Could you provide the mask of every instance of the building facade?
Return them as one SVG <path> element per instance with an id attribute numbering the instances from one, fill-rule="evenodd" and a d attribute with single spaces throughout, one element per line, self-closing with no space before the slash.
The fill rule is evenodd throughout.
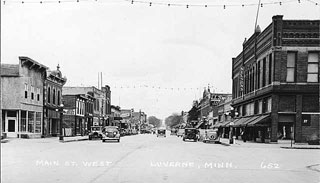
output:
<path id="1" fill-rule="evenodd" d="M 19 57 L 19 64 L 1 64 L 1 83 L 2 99 L 1 103 L 2 115 L 2 128 L 4 133 L 9 137 L 19 137 L 17 136 L 28 138 L 41 137 L 43 130 L 43 97 L 44 83 L 47 67 L 27 57 Z"/>
<path id="2" fill-rule="evenodd" d="M 58 64 L 57 69 L 58 70 L 52 71 L 47 70 L 44 85 L 44 93 L 43 91 L 44 97 L 43 96 L 44 100 L 43 123 L 43 135 L 47 137 L 48 136 L 58 136 L 60 127 L 60 115 L 59 108 L 61 107 L 62 101 L 62 88 L 65 83 L 66 83 L 67 79 L 63 77 Z"/>
<path id="3" fill-rule="evenodd" d="M 85 117 L 86 111 L 86 104 L 88 99 L 85 95 L 79 94 L 75 94 L 77 95 L 63 95 L 63 103 L 64 107 L 63 122 L 62 127 L 64 136 L 74 136 L 85 135 L 87 127 L 86 124 L 86 115 Z"/>
<path id="4" fill-rule="evenodd" d="M 82 95 L 86 96 L 89 95 L 92 97 L 93 101 L 93 111 L 92 122 L 91 120 L 86 122 L 87 124 L 86 128 L 89 129 L 93 126 L 106 126 L 109 117 L 111 113 L 111 103 L 110 105 L 111 99 L 111 94 L 110 87 L 106 85 L 106 86 L 101 88 L 101 90 L 93 86 L 91 87 L 63 87 L 63 94 L 66 95 Z"/>
<path id="5" fill-rule="evenodd" d="M 257 28 L 254 34 L 247 40 L 243 44 L 243 50 L 237 57 L 233 58 L 232 63 L 233 97 L 232 105 L 239 114 L 234 121 L 235 126 L 245 131 L 246 137 L 250 140 L 263 142 L 268 141 L 276 142 L 280 139 L 294 139 L 295 142 L 306 142 L 313 137 L 319 137 L 319 56 L 320 49 L 319 28 L 320 20 L 284 20 L 282 15 L 277 15 L 272 18 L 272 23 L 265 29 L 261 32 L 260 28 Z"/>

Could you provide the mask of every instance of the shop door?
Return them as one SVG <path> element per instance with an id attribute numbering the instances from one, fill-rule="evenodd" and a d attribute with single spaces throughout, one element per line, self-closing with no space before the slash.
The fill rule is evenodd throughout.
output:
<path id="1" fill-rule="evenodd" d="M 18 128 L 17 130 L 18 125 L 17 124 L 17 120 L 14 118 L 8 118 L 6 126 L 7 128 L 6 130 L 8 138 L 9 137 L 17 137 L 17 132 Z"/>

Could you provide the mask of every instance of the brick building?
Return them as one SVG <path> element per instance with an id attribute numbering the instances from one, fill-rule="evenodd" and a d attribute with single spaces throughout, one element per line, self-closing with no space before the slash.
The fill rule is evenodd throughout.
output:
<path id="1" fill-rule="evenodd" d="M 311 138 L 319 137 L 319 55 L 320 49 L 319 28 L 320 20 L 284 20 L 282 15 L 277 15 L 272 18 L 271 24 L 261 32 L 259 26 L 253 35 L 243 43 L 243 49 L 239 55 L 232 59 L 233 98 L 232 105 L 239 114 L 234 121 L 235 127 L 245 131 L 246 136 L 251 140 L 264 142 L 266 140 L 276 142 L 280 139 L 293 139 L 297 142 L 306 142 Z"/>
<path id="2" fill-rule="evenodd" d="M 56 136 L 59 134 L 60 116 L 59 108 L 62 103 L 62 88 L 65 83 L 66 83 L 67 79 L 63 77 L 58 64 L 57 69 L 57 70 L 51 71 L 49 69 L 46 73 L 44 84 L 44 101 L 43 122 L 43 135 L 46 136 Z"/>
<path id="3" fill-rule="evenodd" d="M 63 95 L 83 95 L 85 96 L 90 95 L 93 103 L 93 113 L 92 120 L 91 122 L 91 117 L 88 117 L 89 121 L 87 121 L 87 129 L 90 129 L 91 126 L 96 125 L 104 126 L 107 125 L 109 116 L 111 115 L 111 92 L 110 87 L 106 85 L 106 86 L 101 88 L 101 90 L 93 86 L 91 87 L 63 87 Z"/>
<path id="4" fill-rule="evenodd" d="M 2 99 L 1 103 L 2 115 L 2 131 L 7 134 L 8 137 L 17 137 L 20 135 L 26 138 L 41 137 L 43 129 L 43 92 L 45 75 L 47 67 L 27 57 L 19 57 L 19 64 L 1 64 L 1 83 Z"/>
<path id="5" fill-rule="evenodd" d="M 86 115 L 85 117 L 86 111 L 86 105 L 88 98 L 84 95 L 80 94 L 76 94 L 72 95 L 73 94 L 69 95 L 63 95 L 63 103 L 64 107 L 63 122 L 62 129 L 63 127 L 63 135 L 68 136 L 85 135 L 86 129 L 87 128 L 86 123 Z"/>

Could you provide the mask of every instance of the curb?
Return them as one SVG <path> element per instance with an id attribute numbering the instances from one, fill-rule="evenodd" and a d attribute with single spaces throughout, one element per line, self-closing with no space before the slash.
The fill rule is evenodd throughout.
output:
<path id="1" fill-rule="evenodd" d="M 79 141 L 83 141 L 90 140 L 88 138 L 86 139 L 80 139 L 66 140 L 61 141 L 59 142 L 65 143 Z"/>

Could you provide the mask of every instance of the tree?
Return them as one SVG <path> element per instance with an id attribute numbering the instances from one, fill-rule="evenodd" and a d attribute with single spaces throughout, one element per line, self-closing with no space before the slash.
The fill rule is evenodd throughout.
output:
<path id="1" fill-rule="evenodd" d="M 198 107 L 193 106 L 192 108 L 188 113 L 188 121 L 197 120 L 198 120 L 199 115 L 200 117 L 200 111 L 196 108 Z"/>
<path id="2" fill-rule="evenodd" d="M 178 114 L 173 114 L 171 115 L 165 119 L 165 122 L 166 126 L 172 127 L 182 122 L 183 120 L 182 116 Z"/>
<path id="3" fill-rule="evenodd" d="M 149 116 L 148 119 L 149 124 L 155 125 L 153 126 L 157 128 L 161 126 L 161 120 L 154 116 Z"/>

